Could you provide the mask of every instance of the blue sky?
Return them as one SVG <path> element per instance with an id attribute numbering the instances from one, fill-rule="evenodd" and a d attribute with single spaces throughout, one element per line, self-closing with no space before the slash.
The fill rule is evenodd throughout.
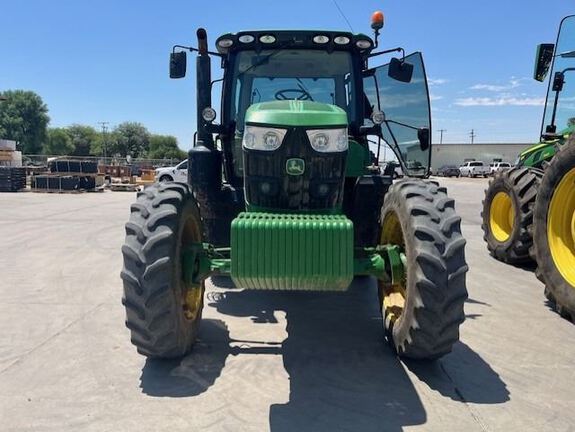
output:
<path id="1" fill-rule="evenodd" d="M 153 132 L 176 135 L 183 149 L 189 149 L 195 126 L 195 97 L 193 73 L 185 80 L 169 80 L 168 75 L 168 55 L 174 43 L 195 44 L 195 28 L 202 26 L 207 29 L 212 48 L 217 35 L 231 31 L 266 28 L 329 29 L 350 29 L 331 0 L 249 1 L 220 0 L 216 2 L 190 1 L 101 0 L 96 2 L 55 0 L 49 1 L 13 1 L 3 0 L 0 30 L 0 89 L 26 89 L 38 92 L 50 108 L 51 126 L 64 126 L 74 123 L 90 124 L 97 127 L 99 121 L 107 121 L 113 126 L 124 121 L 140 121 Z M 381 47 L 403 46 L 407 52 L 422 50 L 431 84 L 434 142 L 439 140 L 438 129 L 446 129 L 443 142 L 468 142 L 471 128 L 477 133 L 476 142 L 532 142 L 537 141 L 547 86 L 531 79 L 536 44 L 554 41 L 560 19 L 575 12 L 575 7 L 565 0 L 485 0 L 478 2 L 459 0 L 393 0 L 383 1 L 361 0 L 337 0 L 355 31 L 370 34 L 369 17 L 374 10 L 381 9 L 387 18 L 381 39 Z M 219 76 L 218 62 L 214 61 L 213 76 Z M 193 60 L 188 67 L 193 72 Z"/>

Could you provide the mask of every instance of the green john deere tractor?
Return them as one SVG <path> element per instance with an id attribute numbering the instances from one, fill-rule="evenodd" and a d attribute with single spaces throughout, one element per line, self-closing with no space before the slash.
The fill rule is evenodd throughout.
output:
<path id="1" fill-rule="evenodd" d="M 454 202 L 438 184 L 424 179 L 430 167 L 431 126 L 428 88 L 422 56 L 417 52 L 406 56 L 402 48 L 376 52 L 379 31 L 383 25 L 383 15 L 376 13 L 372 25 L 376 37 L 337 31 L 246 31 L 221 35 L 216 42 L 217 51 L 208 51 L 206 30 L 197 30 L 198 47 L 175 46 L 170 58 L 170 77 L 182 78 L 186 71 L 186 52 L 197 51 L 197 131 L 189 157 L 188 184 L 167 182 L 145 188 L 131 208 L 123 251 L 124 302 L 132 341 L 142 355 L 158 358 L 180 357 L 190 350 L 197 335 L 202 313 L 205 279 L 214 274 L 230 275 L 237 289 L 346 291 L 355 275 L 371 276 L 377 279 L 386 336 L 399 355 L 415 358 L 437 358 L 449 352 L 459 337 L 459 327 L 464 319 L 466 261 L 459 217 L 455 213 Z M 376 154 L 383 141 L 393 149 L 408 178 L 392 183 L 393 172 L 380 171 Z M 215 124 L 216 111 L 212 108 L 210 58 L 219 58 L 223 69 L 220 122 Z M 403 53 L 380 67 L 369 68 L 369 59 L 394 52 Z M 374 141 L 373 153 L 368 141 Z"/>
<path id="2" fill-rule="evenodd" d="M 561 315 L 571 320 L 575 320 L 575 136 L 573 132 L 575 125 L 575 15 L 564 18 L 561 23 L 556 44 L 542 44 L 538 46 L 534 76 L 537 81 L 544 81 L 549 69 L 553 72 L 549 85 L 542 125 L 541 142 L 526 149 L 520 154 L 516 165 L 513 169 L 496 173 L 485 193 L 482 212 L 484 236 L 488 249 L 493 256 L 507 263 L 516 264 L 534 260 L 537 265 L 536 275 L 545 285 L 545 294 Z"/>

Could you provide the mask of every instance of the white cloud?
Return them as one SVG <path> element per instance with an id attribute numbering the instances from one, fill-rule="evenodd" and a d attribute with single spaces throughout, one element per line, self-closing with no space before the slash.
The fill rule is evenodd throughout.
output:
<path id="1" fill-rule="evenodd" d="M 438 79 L 428 78 L 428 83 L 430 86 L 441 85 L 446 83 L 449 81 L 446 79 Z"/>
<path id="2" fill-rule="evenodd" d="M 485 90 L 493 92 L 500 92 L 509 90 L 514 89 L 520 86 L 522 81 L 527 78 L 518 78 L 512 77 L 507 84 L 502 85 L 492 84 L 476 84 L 469 88 L 472 90 Z"/>
<path id="3" fill-rule="evenodd" d="M 460 98 L 455 101 L 455 105 L 462 106 L 544 106 L 545 98 L 515 97 L 497 97 L 493 98 L 489 97 L 470 97 L 466 98 Z"/>
<path id="4" fill-rule="evenodd" d="M 430 93 L 430 100 L 432 101 L 439 100 L 443 99 L 443 96 L 438 95 Z"/>

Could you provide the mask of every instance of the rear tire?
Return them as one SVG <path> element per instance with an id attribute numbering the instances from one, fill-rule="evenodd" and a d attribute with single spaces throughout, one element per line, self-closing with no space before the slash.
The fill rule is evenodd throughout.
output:
<path id="1" fill-rule="evenodd" d="M 509 170 L 495 172 L 493 178 L 486 189 L 482 212 L 482 227 L 487 248 L 492 256 L 501 261 L 512 264 L 524 263 L 531 261 L 529 251 L 533 243 L 530 227 L 533 222 L 533 208 L 543 172 L 537 169 L 523 167 Z M 512 206 L 510 210 L 512 217 L 507 221 L 501 221 L 494 212 L 493 218 L 491 213 L 497 206 L 496 197 L 501 193 L 506 194 L 510 199 Z"/>
<path id="2" fill-rule="evenodd" d="M 202 242 L 202 230 L 199 210 L 188 186 L 184 184 L 171 182 L 151 185 L 138 195 L 137 201 L 131 207 L 131 216 L 125 227 L 126 231 L 126 239 L 122 249 L 124 264 L 121 274 L 124 287 L 123 303 L 126 309 L 126 326 L 131 330 L 131 340 L 140 354 L 154 358 L 173 358 L 182 356 L 190 350 L 196 338 L 201 319 L 204 286 L 191 286 L 184 283 L 181 259 L 182 248 L 191 243 Z"/>
<path id="3" fill-rule="evenodd" d="M 554 157 L 546 169 L 539 190 L 534 209 L 533 238 L 534 242 L 532 251 L 533 257 L 537 263 L 536 275 L 545 285 L 545 294 L 560 315 L 572 321 L 575 321 L 575 139 L 571 139 L 568 143 L 563 145 Z"/>
<path id="4" fill-rule="evenodd" d="M 393 184 L 386 195 L 381 214 L 382 231 L 380 244 L 399 244 L 404 250 L 406 258 L 405 280 L 400 284 L 394 285 L 379 283 L 380 304 L 384 317 L 384 325 L 388 340 L 400 356 L 419 359 L 436 359 L 448 353 L 459 339 L 459 326 L 465 320 L 464 303 L 467 298 L 465 275 L 468 269 L 464 254 L 465 240 L 461 234 L 460 224 L 461 218 L 455 213 L 454 200 L 448 197 L 445 189 L 435 182 L 407 179 Z"/>

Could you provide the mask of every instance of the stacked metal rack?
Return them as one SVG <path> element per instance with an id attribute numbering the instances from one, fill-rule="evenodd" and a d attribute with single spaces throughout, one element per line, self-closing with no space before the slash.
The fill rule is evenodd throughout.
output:
<path id="1" fill-rule="evenodd" d="M 103 177 L 98 175 L 98 166 L 96 162 L 70 159 L 59 159 L 48 162 L 49 173 L 40 174 L 32 176 L 32 190 L 38 192 L 74 192 L 95 191 L 99 189 L 103 182 Z"/>
<path id="2" fill-rule="evenodd" d="M 0 166 L 0 192 L 16 192 L 26 188 L 26 172 L 25 168 L 17 167 L 8 167 Z"/>

